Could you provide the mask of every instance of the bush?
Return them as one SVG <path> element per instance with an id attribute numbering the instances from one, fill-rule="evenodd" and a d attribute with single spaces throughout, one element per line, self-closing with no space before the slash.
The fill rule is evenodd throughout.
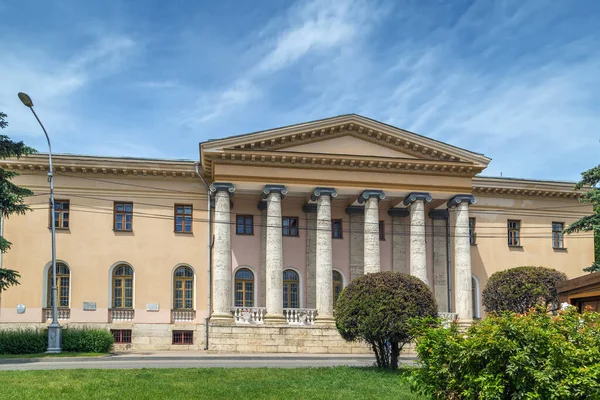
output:
<path id="1" fill-rule="evenodd" d="M 493 314 L 472 326 L 466 332 L 460 332 L 456 324 L 450 326 L 425 329 L 416 339 L 421 368 L 415 369 L 412 378 L 413 389 L 420 393 L 441 399 L 600 399 L 600 314 L 588 311 L 581 314 L 572 306 L 554 316 L 542 310 L 533 310 L 526 314 L 505 313 Z"/>
<path id="2" fill-rule="evenodd" d="M 32 354 L 45 352 L 47 348 L 47 330 L 22 329 L 24 330 L 0 330 L 0 354 Z"/>
<path id="3" fill-rule="evenodd" d="M 523 266 L 493 273 L 482 293 L 483 304 L 488 312 L 512 311 L 518 313 L 526 313 L 531 307 L 541 306 L 546 307 L 551 304 L 559 302 L 556 287 L 558 283 L 567 279 L 565 274 L 550 268 L 530 266 Z"/>
<path id="4" fill-rule="evenodd" d="M 337 329 L 343 338 L 348 341 L 363 340 L 370 344 L 376 356 L 378 367 L 397 369 L 398 363 L 398 356 L 404 345 L 412 340 L 411 319 L 418 317 L 437 316 L 437 305 L 431 290 L 420 280 L 410 275 L 390 272 L 380 272 L 366 275 L 352 281 L 341 293 L 336 304 L 335 317 Z"/>
<path id="5" fill-rule="evenodd" d="M 65 328 L 62 332 L 63 336 L 62 341 L 62 350 L 69 352 L 80 352 L 103 353 L 107 353 L 111 351 L 114 341 L 113 335 L 108 331 L 104 329 L 71 328 L 70 328 Z"/>

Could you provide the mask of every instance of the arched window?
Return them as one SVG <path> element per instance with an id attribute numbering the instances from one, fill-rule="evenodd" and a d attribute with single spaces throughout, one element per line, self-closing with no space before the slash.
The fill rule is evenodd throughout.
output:
<path id="1" fill-rule="evenodd" d="M 341 273 L 337 271 L 333 271 L 332 281 L 333 287 L 333 304 L 334 308 L 340 294 L 343 288 L 343 279 Z"/>
<path id="2" fill-rule="evenodd" d="M 235 307 L 253 307 L 254 305 L 253 301 L 254 297 L 254 275 L 249 269 L 243 268 L 237 271 L 235 275 Z"/>
<path id="3" fill-rule="evenodd" d="M 133 269 L 128 265 L 122 264 L 117 266 L 113 269 L 112 284 L 113 291 L 112 308 L 121 309 L 123 308 L 128 309 L 133 309 Z"/>
<path id="4" fill-rule="evenodd" d="M 283 308 L 299 308 L 299 276 L 295 271 L 288 269 L 283 272 Z"/>
<path id="5" fill-rule="evenodd" d="M 70 278 L 70 271 L 68 266 L 63 263 L 56 262 L 56 281 L 58 301 L 58 307 L 69 308 Z M 52 265 L 48 268 L 47 291 L 48 296 L 47 300 L 48 308 L 53 307 L 52 288 L 53 277 L 52 274 Z"/>
<path id="6" fill-rule="evenodd" d="M 186 266 L 181 266 L 176 269 L 174 273 L 174 310 L 193 310 L 194 282 L 194 273 L 192 269 Z"/>
<path id="7" fill-rule="evenodd" d="M 472 311 L 473 319 L 480 319 L 481 317 L 480 304 L 480 300 L 479 281 L 477 277 L 473 275 L 472 276 Z"/>

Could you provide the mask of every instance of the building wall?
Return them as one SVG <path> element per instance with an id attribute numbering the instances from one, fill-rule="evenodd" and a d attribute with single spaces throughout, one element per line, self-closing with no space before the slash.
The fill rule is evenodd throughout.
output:
<path id="1" fill-rule="evenodd" d="M 55 177 L 56 199 L 70 199 L 70 229 L 56 231 L 57 259 L 66 263 L 71 270 L 70 295 L 71 320 L 83 323 L 104 323 L 108 321 L 110 275 L 111 267 L 121 262 L 129 263 L 134 268 L 134 323 L 170 324 L 172 300 L 172 275 L 175 267 L 183 264 L 191 266 L 195 272 L 195 297 L 196 321 L 203 321 L 207 306 L 207 215 L 206 191 L 199 179 L 164 177 L 114 177 L 109 174 L 77 174 L 70 176 L 58 173 Z M 42 308 L 46 306 L 45 272 L 51 260 L 47 179 L 45 173 L 24 173 L 14 181 L 18 185 L 32 189 L 36 195 L 27 200 L 33 210 L 23 215 L 14 215 L 5 221 L 5 237 L 13 243 L 12 248 L 3 258 L 3 267 L 17 270 L 21 275 L 21 284 L 2 293 L 0 322 L 42 322 Z M 113 232 L 113 204 L 114 200 L 133 201 L 133 232 Z M 175 203 L 193 204 L 194 210 L 193 233 L 174 233 L 174 208 Z M 96 311 L 83 311 L 83 302 L 96 302 Z M 146 303 L 159 303 L 159 311 L 146 311 Z M 25 304 L 26 312 L 17 315 L 16 304 Z"/>

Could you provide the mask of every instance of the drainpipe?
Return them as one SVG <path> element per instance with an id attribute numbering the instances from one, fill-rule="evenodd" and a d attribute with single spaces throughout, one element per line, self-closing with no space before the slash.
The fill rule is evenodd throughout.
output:
<path id="1" fill-rule="evenodd" d="M 205 316 L 204 331 L 204 350 L 208 350 L 208 340 L 209 334 L 208 323 L 210 319 L 211 309 L 212 271 L 212 250 L 213 240 L 212 235 L 211 212 L 210 189 L 200 170 L 200 163 L 196 161 L 195 166 L 196 173 L 200 179 L 201 179 L 207 190 L 207 231 L 208 234 L 207 239 L 208 244 L 207 247 L 207 266 L 208 264 L 207 272 L 208 280 L 207 285 L 208 289 L 207 294 L 207 315 Z"/>
<path id="2" fill-rule="evenodd" d="M 453 311 L 453 294 L 452 290 L 453 286 L 452 275 L 452 267 L 451 256 L 450 249 L 451 251 L 450 238 L 450 212 L 449 209 L 446 218 L 446 235 L 447 257 L 447 265 L 448 287 L 448 310 L 451 314 Z"/>

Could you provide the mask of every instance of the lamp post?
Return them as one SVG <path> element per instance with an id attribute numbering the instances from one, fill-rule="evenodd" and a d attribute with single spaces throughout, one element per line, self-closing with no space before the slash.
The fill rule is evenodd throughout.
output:
<path id="1" fill-rule="evenodd" d="M 58 312 L 57 308 L 58 296 L 56 275 L 57 277 L 56 262 L 55 225 L 55 207 L 53 177 L 52 153 L 50 140 L 45 128 L 35 112 L 33 108 L 33 103 L 30 97 L 23 92 L 19 92 L 18 97 L 25 106 L 29 108 L 40 125 L 47 139 L 49 152 L 49 166 L 48 179 L 50 187 L 51 228 L 51 242 L 52 264 L 52 321 L 48 328 L 48 342 L 47 353 L 61 353 L 61 330 L 62 328 L 58 322 L 57 314 Z"/>

